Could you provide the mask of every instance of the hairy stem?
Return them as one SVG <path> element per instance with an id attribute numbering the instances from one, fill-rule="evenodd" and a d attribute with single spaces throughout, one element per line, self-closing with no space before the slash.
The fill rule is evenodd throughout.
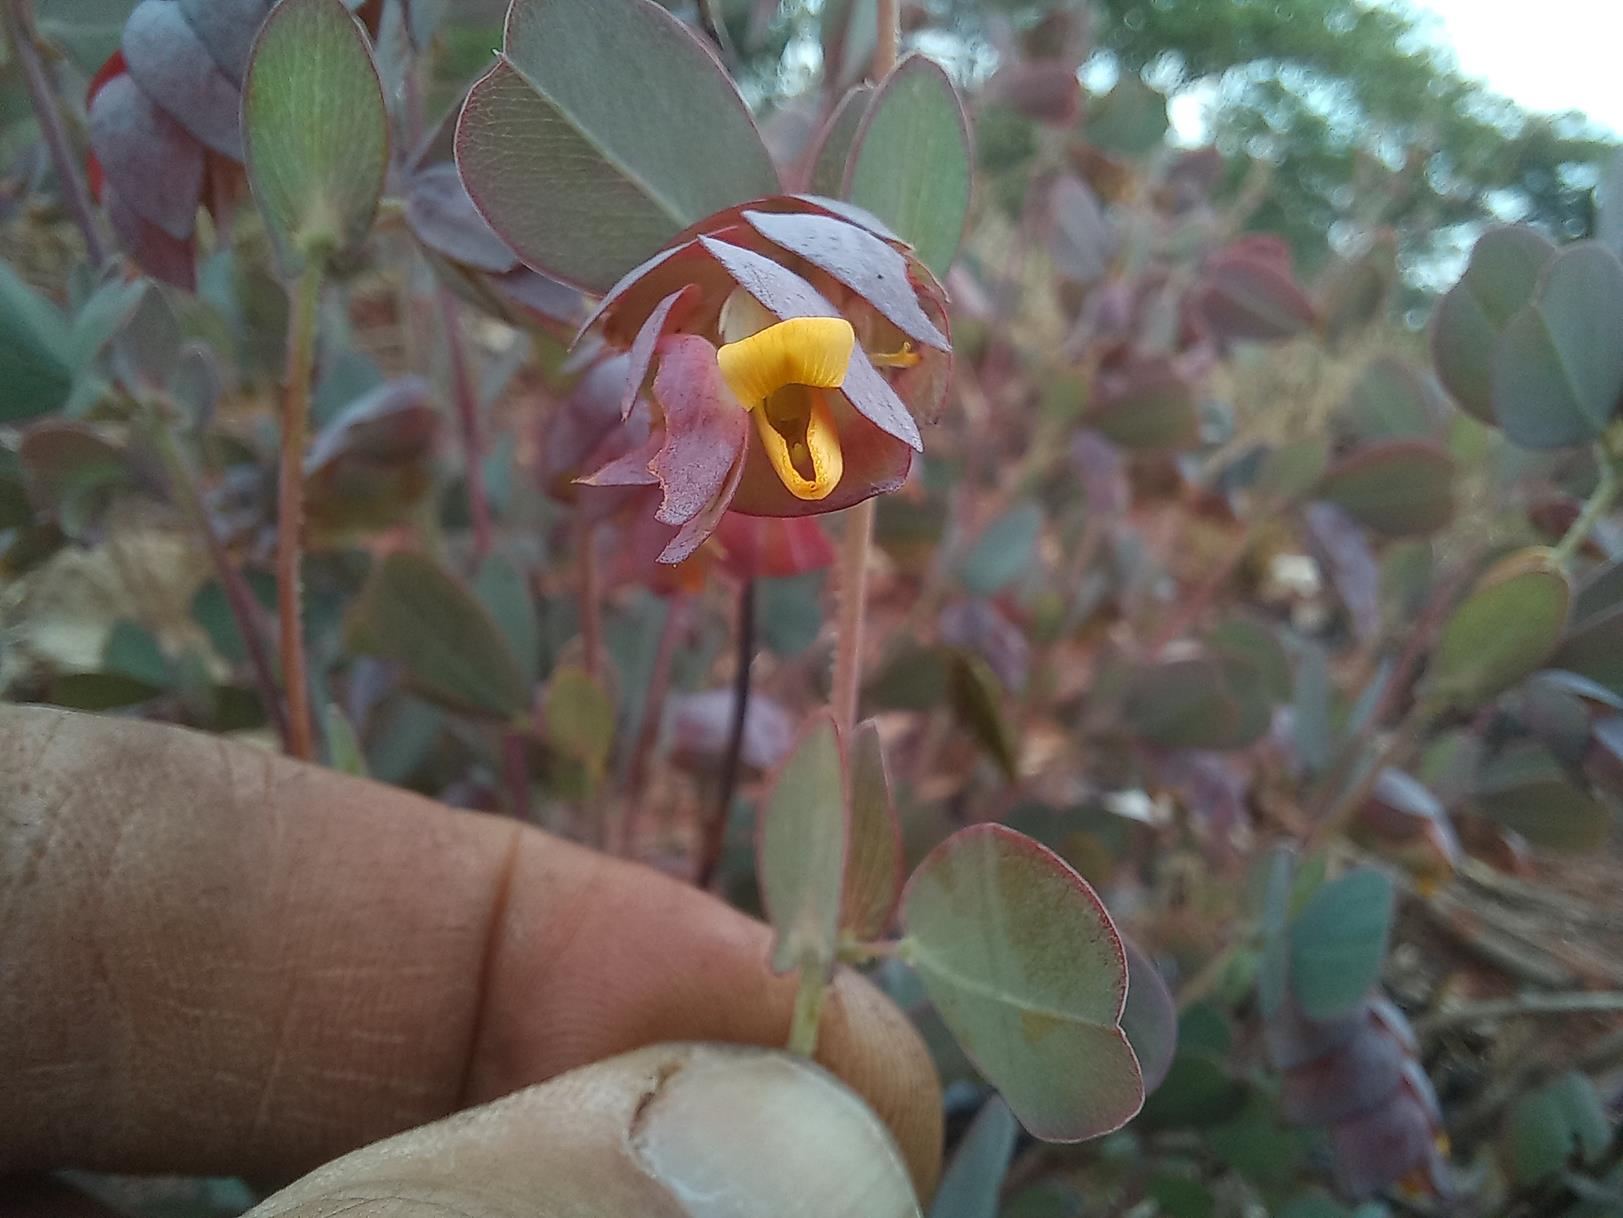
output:
<path id="1" fill-rule="evenodd" d="M 510 728 L 502 732 L 501 745 L 504 780 L 507 790 L 509 810 L 512 816 L 527 823 L 530 819 L 530 779 L 526 754 L 526 731 L 518 728 Z"/>
<path id="2" fill-rule="evenodd" d="M 871 63 L 871 75 L 876 82 L 888 75 L 896 66 L 899 43 L 899 0 L 878 0 L 876 15 L 877 40 Z"/>
<path id="3" fill-rule="evenodd" d="M 55 94 L 47 77 L 35 39 L 32 6 L 29 0 L 5 0 L 0 6 L 0 19 L 7 39 L 22 68 L 31 103 L 65 204 L 84 240 L 90 261 L 99 269 L 106 261 L 109 254 L 86 183 L 68 138 Z"/>
<path id="4" fill-rule="evenodd" d="M 302 596 L 301 583 L 304 493 L 303 463 L 307 432 L 316 321 L 321 293 L 323 266 L 321 258 L 311 257 L 292 289 L 285 385 L 278 498 L 278 599 L 282 672 L 289 722 L 289 754 L 306 761 L 314 754 L 301 611 Z"/>
<path id="5" fill-rule="evenodd" d="M 695 884 L 701 888 L 710 888 L 717 874 L 725 843 L 725 833 L 742 766 L 742 757 L 751 688 L 751 671 L 755 645 L 756 598 L 754 580 L 746 579 L 740 588 L 737 627 L 737 665 L 735 673 L 730 729 L 716 803 L 701 835 L 700 851 L 695 871 Z"/>
<path id="6" fill-rule="evenodd" d="M 867 570 L 877 501 L 869 498 L 847 512 L 838 568 L 838 588 L 839 600 L 832 694 L 832 705 L 840 730 L 848 738 L 856 719 L 860 690 Z"/>
<path id="7" fill-rule="evenodd" d="M 492 543 L 492 522 L 484 471 L 484 436 L 479 404 L 460 323 L 458 304 L 450 290 L 442 283 L 436 287 L 437 302 L 449 357 L 450 387 L 458 418 L 464 455 L 466 491 L 474 538 L 474 564 L 476 568 L 490 551 Z"/>

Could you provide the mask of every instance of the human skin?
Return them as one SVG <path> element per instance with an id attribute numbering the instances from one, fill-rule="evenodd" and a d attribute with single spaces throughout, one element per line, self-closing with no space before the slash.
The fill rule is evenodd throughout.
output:
<path id="1" fill-rule="evenodd" d="M 712 1041 L 780 1047 L 786 1039 L 795 985 L 766 971 L 771 932 L 694 888 L 631 863 L 607 858 L 501 818 L 452 811 L 415 795 L 281 759 L 247 746 L 154 724 L 11 706 L 0 712 L 0 1176 L 70 1167 L 107 1171 L 230 1174 L 273 1183 L 290 1179 L 357 1147 L 633 1049 L 669 1042 Z M 859 977 L 843 972 L 832 985 L 817 1060 L 859 1093 L 890 1129 L 920 1195 L 928 1198 L 939 1171 L 941 1125 L 938 1083 L 926 1050 L 903 1015 Z"/>

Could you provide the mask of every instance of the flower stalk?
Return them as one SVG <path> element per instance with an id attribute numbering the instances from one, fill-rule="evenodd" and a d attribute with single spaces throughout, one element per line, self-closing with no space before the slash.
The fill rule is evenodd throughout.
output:
<path id="1" fill-rule="evenodd" d="M 320 257 L 310 257 L 293 286 L 286 366 L 278 496 L 278 601 L 281 662 L 289 725 L 289 755 L 305 761 L 313 757 L 313 739 L 302 618 L 302 565 L 304 514 L 303 462 L 307 438 L 316 321 L 321 297 L 324 263 Z"/>

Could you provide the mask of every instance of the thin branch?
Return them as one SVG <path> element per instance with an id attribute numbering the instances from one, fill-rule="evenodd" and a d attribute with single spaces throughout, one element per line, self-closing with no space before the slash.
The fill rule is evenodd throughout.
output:
<path id="1" fill-rule="evenodd" d="M 671 598 L 665 617 L 645 697 L 637 734 L 627 767 L 623 805 L 617 839 L 617 853 L 628 857 L 634 849 L 636 821 L 646 796 L 648 778 L 653 752 L 658 739 L 676 646 L 687 625 L 687 598 L 678 593 Z"/>
<path id="2" fill-rule="evenodd" d="M 292 308 L 289 325 L 278 498 L 278 598 L 282 670 L 290 725 L 290 755 L 306 761 L 313 756 L 313 739 L 303 634 L 301 577 L 304 518 L 304 460 L 314 357 L 315 330 L 324 270 L 322 257 L 310 256 L 306 267 L 292 287 Z"/>
<path id="3" fill-rule="evenodd" d="M 0 22 L 22 68 L 31 102 L 64 201 L 85 242 L 89 259 L 98 270 L 107 260 L 110 251 L 103 238 L 90 195 L 65 129 L 55 93 L 47 77 L 36 40 L 32 6 L 29 0 L 6 0 L 0 7 Z"/>
<path id="4" fill-rule="evenodd" d="M 483 428 L 478 399 L 469 362 L 456 299 L 448 287 L 441 283 L 436 288 L 437 301 L 449 356 L 451 393 L 457 412 L 464 456 L 466 492 L 474 537 L 474 564 L 476 568 L 490 551 L 492 543 L 492 521 L 484 470 L 484 449 Z"/>
<path id="5" fill-rule="evenodd" d="M 1595 1014 L 1623 1012 L 1623 992 L 1580 992 L 1550 993 L 1534 992 L 1507 999 L 1469 1003 L 1439 1011 L 1418 1021 L 1415 1028 L 1417 1035 L 1424 1037 L 1451 1028 L 1480 1023 L 1492 1023 L 1528 1017 Z"/>
<path id="6" fill-rule="evenodd" d="M 870 498 L 847 511 L 838 569 L 838 588 L 839 602 L 831 704 L 840 730 L 848 739 L 856 718 L 860 692 L 867 570 L 877 502 Z"/>

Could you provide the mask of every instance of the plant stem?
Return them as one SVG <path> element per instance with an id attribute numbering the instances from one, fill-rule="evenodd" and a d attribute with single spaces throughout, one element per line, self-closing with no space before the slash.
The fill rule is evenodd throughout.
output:
<path id="1" fill-rule="evenodd" d="M 0 19 L 8 41 L 21 64 L 32 106 L 65 203 L 84 240 L 90 261 L 98 269 L 106 262 L 109 252 L 96 218 L 96 214 L 77 159 L 69 142 L 55 94 L 47 77 L 35 38 L 32 6 L 29 0 L 5 0 L 0 6 Z"/>
<path id="2" fill-rule="evenodd" d="M 1619 463 L 1613 459 L 1603 446 L 1597 446 L 1596 456 L 1600 469 L 1600 477 L 1582 512 L 1559 542 L 1552 555 L 1556 564 L 1563 565 L 1575 555 L 1594 527 L 1614 505 L 1623 489 L 1623 479 L 1619 472 Z"/>
<path id="3" fill-rule="evenodd" d="M 838 577 L 839 602 L 832 694 L 832 705 L 840 731 L 848 738 L 856 719 L 860 691 L 867 569 L 876 509 L 876 499 L 869 498 L 848 511 L 839 560 Z"/>
<path id="4" fill-rule="evenodd" d="M 893 71 L 897 63 L 899 40 L 899 0 L 878 0 L 876 12 L 877 39 L 871 62 L 870 74 L 875 82 L 881 81 Z"/>
<path id="5" fill-rule="evenodd" d="M 1440 1011 L 1416 1022 L 1416 1035 L 1425 1037 L 1446 1029 L 1470 1024 L 1499 1022 L 1525 1017 L 1614 1013 L 1623 1011 L 1623 992 L 1569 992 L 1565 993 L 1527 993 L 1509 999 L 1478 1002 Z"/>
<path id="6" fill-rule="evenodd" d="M 492 543 L 492 522 L 484 471 L 484 451 L 483 430 L 477 393 L 474 385 L 461 326 L 457 301 L 451 291 L 442 283 L 436 287 L 437 301 L 449 357 L 451 394 L 457 411 L 464 454 L 466 491 L 474 538 L 474 565 L 476 569 L 490 551 Z"/>
<path id="7" fill-rule="evenodd" d="M 735 673 L 730 729 L 716 804 L 701 836 L 700 851 L 695 871 L 695 884 L 707 890 L 712 884 L 718 871 L 725 844 L 725 834 L 742 765 L 742 757 L 751 687 L 751 671 L 755 645 L 755 617 L 756 601 L 754 580 L 746 579 L 740 587 L 737 628 L 737 665 Z"/>
<path id="8" fill-rule="evenodd" d="M 818 1039 L 820 1020 L 826 994 L 826 985 L 823 966 L 808 960 L 800 967 L 799 980 L 787 1045 L 787 1051 L 810 1058 L 814 1055 Z"/>
<path id="9" fill-rule="evenodd" d="M 313 745 L 301 611 L 301 581 L 304 488 L 303 467 L 314 356 L 315 327 L 322 286 L 323 260 L 312 255 L 292 288 L 282 427 L 281 461 L 278 492 L 278 598 L 282 671 L 290 728 L 289 755 L 306 761 L 312 757 Z"/>
<path id="10" fill-rule="evenodd" d="M 236 567 L 215 529 L 188 458 L 165 423 L 148 412 L 149 431 L 165 465 L 173 489 L 192 524 L 204 543 L 241 637 L 255 685 L 267 715 L 276 728 L 284 751 L 292 751 L 291 729 L 285 705 L 265 643 L 257 604 L 240 570 Z"/>

